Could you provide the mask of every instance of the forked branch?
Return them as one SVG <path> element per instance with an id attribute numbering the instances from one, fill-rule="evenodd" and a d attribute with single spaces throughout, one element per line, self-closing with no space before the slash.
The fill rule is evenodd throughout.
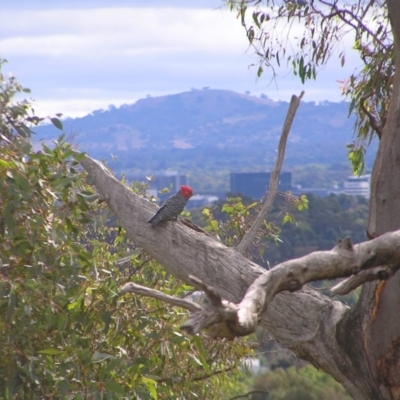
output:
<path id="1" fill-rule="evenodd" d="M 353 246 L 349 238 L 341 239 L 336 247 L 330 251 L 315 252 L 301 258 L 292 260 L 282 263 L 260 275 L 249 288 L 242 301 L 238 304 L 223 300 L 216 290 L 199 279 L 192 276 L 188 277 L 192 284 L 200 290 L 204 291 L 207 301 L 202 306 L 180 299 L 166 299 L 168 303 L 181 306 L 193 312 L 189 319 L 181 328 L 191 334 L 198 334 L 202 329 L 206 329 L 208 334 L 214 337 L 222 337 L 230 339 L 236 337 L 249 335 L 255 331 L 262 314 L 272 301 L 275 295 L 283 291 L 293 292 L 301 289 L 304 284 L 311 281 L 349 276 L 358 273 L 363 277 L 368 276 L 368 280 L 386 278 L 389 270 L 392 276 L 400 267 L 400 231 L 385 234 L 375 239 Z M 133 291 L 139 293 L 162 299 L 162 295 L 155 296 L 152 289 L 148 289 L 148 294 L 134 290 L 128 290 L 129 283 L 124 286 L 121 292 Z M 372 274 L 367 273 L 372 270 Z M 385 275 L 381 271 L 386 271 Z"/>
<path id="2" fill-rule="evenodd" d="M 301 289 L 305 283 L 318 280 L 349 276 L 365 270 L 384 265 L 400 265 L 400 230 L 380 236 L 373 240 L 353 246 L 349 238 L 339 241 L 338 245 L 331 251 L 325 251 L 315 252 L 301 258 L 288 261 L 280 264 L 270 270 L 264 272 L 249 288 L 243 299 L 237 306 L 236 318 L 232 319 L 232 305 L 229 305 L 229 319 L 223 322 L 225 329 L 219 327 L 218 331 L 224 332 L 229 330 L 229 337 L 248 335 L 254 332 L 260 319 L 261 315 L 272 301 L 275 295 L 283 291 L 293 292 Z M 186 331 L 190 332 L 192 321 L 196 323 L 196 327 L 209 328 L 210 312 L 217 313 L 220 320 L 223 312 L 220 308 L 211 310 L 211 306 L 207 311 L 207 318 L 202 319 L 202 311 L 195 313 L 183 327 Z M 213 320 L 219 320 L 216 315 Z M 379 275 L 375 275 L 378 280 Z"/>

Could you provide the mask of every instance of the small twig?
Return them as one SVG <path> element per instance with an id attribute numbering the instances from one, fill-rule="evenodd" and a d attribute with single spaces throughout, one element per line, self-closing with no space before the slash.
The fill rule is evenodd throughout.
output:
<path id="1" fill-rule="evenodd" d="M 245 394 L 236 396 L 229 399 L 230 400 L 234 400 L 244 398 L 250 399 L 250 397 L 248 396 L 255 394 L 267 394 L 268 396 L 269 392 L 268 391 L 260 390 L 254 390 Z"/>
<path id="2" fill-rule="evenodd" d="M 375 94 L 375 93 L 371 91 L 371 92 L 365 95 L 360 98 L 360 104 L 361 108 L 368 118 L 371 126 L 377 134 L 380 139 L 382 135 L 382 126 L 378 123 L 377 119 L 368 109 L 365 104 L 366 101 Z"/>
<path id="3" fill-rule="evenodd" d="M 204 380 L 219 374 L 229 372 L 237 368 L 237 365 L 223 369 L 220 369 L 208 374 L 197 377 L 191 379 L 191 381 L 199 381 Z"/>
<path id="4" fill-rule="evenodd" d="M 127 280 L 131 279 L 131 277 L 137 273 L 142 268 L 151 261 L 151 258 L 149 258 L 141 262 L 135 269 L 134 267 L 132 274 L 131 272 L 127 279 Z"/>
<path id="5" fill-rule="evenodd" d="M 339 9 L 337 6 L 337 2 L 334 4 L 328 2 L 324 0 L 320 0 L 321 3 L 329 7 L 332 7 L 335 11 L 330 13 L 326 15 L 319 13 L 320 15 L 324 15 L 324 19 L 332 19 L 337 16 L 340 19 L 346 24 L 350 26 L 357 32 L 359 31 L 359 28 L 361 28 L 368 33 L 369 36 L 374 38 L 374 39 L 384 50 L 387 47 L 383 41 L 370 29 L 369 29 L 367 25 L 362 22 L 362 18 L 360 18 L 354 13 L 347 9 Z M 345 18 L 346 15 L 350 16 L 354 20 L 358 23 L 354 24 L 350 19 Z"/>
<path id="6" fill-rule="evenodd" d="M 132 282 L 128 282 L 123 286 L 118 294 L 121 296 L 122 295 L 129 292 L 157 299 L 172 305 L 184 308 L 191 312 L 201 311 L 203 309 L 199 304 L 191 302 L 191 301 L 174 297 L 163 293 L 157 290 L 146 287 L 136 284 Z"/>
<path id="7" fill-rule="evenodd" d="M 190 381 L 199 381 L 207 379 L 219 374 L 229 372 L 238 367 L 236 365 L 234 366 L 223 369 L 216 370 L 208 374 L 197 377 L 191 378 Z M 166 382 L 171 379 L 171 380 L 175 380 L 173 378 L 169 377 L 167 378 L 162 378 L 157 380 L 158 383 L 162 383 Z M 179 382 L 182 382 L 183 380 L 184 379 L 180 379 Z"/>
<path id="8" fill-rule="evenodd" d="M 277 193 L 280 173 L 284 158 L 287 139 L 297 110 L 304 94 L 303 90 L 299 96 L 292 96 L 287 115 L 283 126 L 278 148 L 278 154 L 274 169 L 273 170 L 270 177 L 269 190 L 266 199 L 253 224 L 237 247 L 237 249 L 241 254 L 245 254 L 249 249 L 262 225 L 264 220 L 272 207 Z"/>

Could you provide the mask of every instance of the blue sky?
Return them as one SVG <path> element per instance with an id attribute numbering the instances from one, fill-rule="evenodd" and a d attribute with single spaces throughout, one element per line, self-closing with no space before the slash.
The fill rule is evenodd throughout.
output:
<path id="1" fill-rule="evenodd" d="M 347 64 L 342 69 L 335 57 L 321 72 L 317 82 L 310 82 L 303 86 L 287 69 L 279 71 L 277 81 L 271 84 L 268 72 L 260 79 L 256 80 L 256 68 L 248 67 L 257 60 L 248 48 L 244 31 L 234 14 L 225 9 L 221 0 L 119 0 L 109 1 L 79 0 L 1 0 L 0 57 L 8 59 L 6 71 L 16 76 L 21 84 L 31 89 L 37 112 L 44 116 L 60 112 L 67 116 L 83 116 L 97 109 L 105 109 L 111 104 L 118 106 L 125 103 L 129 104 L 148 95 L 154 96 L 177 93 L 203 87 L 234 90 L 241 93 L 248 91 L 255 95 L 263 93 L 275 100 L 288 100 L 292 94 L 299 94 L 301 90 L 306 90 L 305 101 L 342 101 L 338 82 L 351 74 L 358 65 L 357 57 L 345 42 L 341 47 L 347 47 Z"/>

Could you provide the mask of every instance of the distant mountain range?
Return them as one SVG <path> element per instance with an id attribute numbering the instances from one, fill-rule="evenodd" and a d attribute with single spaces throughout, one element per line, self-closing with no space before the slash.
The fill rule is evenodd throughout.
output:
<path id="1" fill-rule="evenodd" d="M 261 98 L 225 90 L 209 90 L 198 90 L 160 97 L 150 97 L 118 108 L 111 106 L 106 110 L 97 110 L 82 118 L 63 120 L 65 132 L 74 134 L 74 142 L 91 156 L 101 159 L 111 160 L 111 154 L 118 158 L 110 164 L 115 171 L 131 174 L 141 172 L 149 173 L 172 168 L 197 180 L 200 172 L 209 180 L 234 171 L 269 171 L 275 161 L 277 145 L 288 107 L 288 102 L 275 102 L 265 97 Z M 284 167 L 288 170 L 294 165 L 319 164 L 329 165 L 347 162 L 346 144 L 352 141 L 354 117 L 348 118 L 348 102 L 339 103 L 323 102 L 319 104 L 303 101 L 298 109 L 288 142 Z M 47 125 L 36 128 L 37 138 L 48 140 L 58 137 L 59 133 L 53 126 Z M 372 160 L 375 153 L 376 143 L 372 143 L 368 160 Z"/>

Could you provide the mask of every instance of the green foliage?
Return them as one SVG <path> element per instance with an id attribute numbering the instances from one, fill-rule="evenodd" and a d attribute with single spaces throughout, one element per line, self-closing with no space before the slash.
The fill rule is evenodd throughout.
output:
<path id="1" fill-rule="evenodd" d="M 231 398 L 237 398 L 234 396 L 242 396 L 247 399 L 258 400 L 344 400 L 350 400 L 351 398 L 341 384 L 336 381 L 328 374 L 315 368 L 310 364 L 295 359 L 290 351 L 283 348 L 274 341 L 269 341 L 266 345 L 259 349 L 262 355 L 260 359 L 262 365 L 267 372 L 255 374 L 250 371 L 243 369 L 241 375 L 234 384 L 230 383 L 225 384 L 225 392 Z"/>
<path id="2" fill-rule="evenodd" d="M 394 46 L 386 2 L 382 0 L 367 2 L 334 2 L 328 5 L 324 2 L 257 0 L 227 0 L 229 7 L 236 12 L 245 30 L 249 43 L 254 49 L 255 54 L 259 57 L 258 78 L 267 68 L 276 77 L 276 68 L 284 64 L 292 66 L 293 74 L 298 76 L 303 83 L 309 79 L 316 79 L 318 70 L 335 54 L 335 49 L 349 31 L 354 33 L 354 49 L 358 51 L 363 68 L 359 69 L 346 80 L 342 82 L 342 94 L 350 99 L 349 113 L 356 112 L 357 118 L 354 128 L 357 138 L 353 145 L 356 149 L 363 148 L 368 144 L 374 134 L 381 135 L 385 123 L 393 87 L 394 65 Z M 356 156 L 350 148 L 350 159 L 358 174 L 362 174 L 364 152 L 360 151 Z M 344 50 L 337 53 L 341 67 L 345 64 L 346 56 Z M 300 26 L 301 31 L 293 28 Z"/>
<path id="3" fill-rule="evenodd" d="M 238 245 L 253 222 L 260 208 L 260 203 L 247 197 L 236 197 L 229 197 L 225 201 L 217 201 L 212 208 L 203 208 L 199 214 L 195 209 L 193 215 L 194 222 L 204 227 L 204 229 L 212 233 L 225 244 L 233 247 Z M 280 232 L 278 224 L 295 223 L 294 213 L 293 215 L 294 210 L 300 211 L 308 209 L 308 199 L 304 194 L 299 197 L 294 196 L 289 193 L 280 193 L 281 199 L 279 202 L 279 214 L 280 220 L 277 225 L 276 221 L 264 220 L 263 228 L 256 240 L 255 246 L 257 249 L 253 255 L 262 266 L 264 262 L 263 257 L 268 243 L 272 242 L 276 244 L 282 241 L 279 236 Z"/>
<path id="4" fill-rule="evenodd" d="M 293 212 L 293 210 L 301 211 L 309 209 L 308 208 L 309 201 L 306 195 L 294 196 L 290 193 L 281 193 L 281 195 L 285 200 L 287 202 L 283 202 L 281 208 L 284 214 L 282 221 L 282 225 L 289 223 L 295 223 L 295 218 Z"/>
<path id="5" fill-rule="evenodd" d="M 206 207 L 202 211 L 202 216 L 207 223 L 204 229 L 211 232 L 218 236 L 227 246 L 233 246 L 237 245 L 250 226 L 250 215 L 254 215 L 253 211 L 258 204 L 258 202 L 253 202 L 250 204 L 245 205 L 240 197 L 234 197 L 230 198 L 227 198 L 226 203 L 221 204 L 221 213 L 225 216 L 224 221 L 218 221 L 215 217 L 215 213 Z"/>
<path id="6" fill-rule="evenodd" d="M 342 386 L 329 375 L 309 365 L 299 368 L 291 367 L 286 370 L 279 368 L 262 375 L 256 378 L 253 387 L 257 390 L 263 390 L 268 392 L 268 397 L 258 397 L 255 395 L 251 398 L 254 400 L 262 399 L 285 400 L 350 400 L 351 398 Z"/>
<path id="7" fill-rule="evenodd" d="M 351 163 L 354 174 L 358 175 L 359 176 L 363 173 L 365 165 L 365 148 L 361 146 L 357 146 L 355 145 L 357 144 L 353 143 L 347 146 L 349 150 L 348 151 L 348 158 Z"/>
<path id="8" fill-rule="evenodd" d="M 201 213 L 203 221 L 196 218 L 195 222 L 203 226 L 205 230 L 212 232 L 215 235 L 226 245 L 233 247 L 240 243 L 244 235 L 250 227 L 259 208 L 259 202 L 255 201 L 249 201 L 249 198 L 242 199 L 241 197 L 227 197 L 226 202 L 222 201 L 216 202 L 212 209 L 204 208 Z M 264 236 L 277 239 L 275 225 L 265 222 Z"/>
<path id="9" fill-rule="evenodd" d="M 42 119 L 32 116 L 28 102 L 12 103 L 13 95 L 23 90 L 13 78 L 9 82 L 1 75 L 0 166 L 0 399 L 51 399 L 118 399 L 125 398 L 160 399 L 207 398 L 219 390 L 220 385 L 250 351 L 242 342 L 232 343 L 216 342 L 206 338 L 188 337 L 181 334 L 178 327 L 187 314 L 178 309 L 171 309 L 157 300 L 127 295 L 122 298 L 117 296 L 119 286 L 132 278 L 139 284 L 155 287 L 175 296 L 186 296 L 191 289 L 175 279 L 126 238 L 125 232 L 108 213 L 105 205 L 96 201 L 97 196 L 86 182 L 86 176 L 78 164 L 83 155 L 78 153 L 61 137 L 51 146 L 42 145 L 40 151 L 34 151 L 30 142 L 31 126 Z M 62 122 L 55 118 L 50 121 L 58 128 L 62 128 Z M 136 184 L 131 190 L 141 192 L 142 187 Z"/>
<path id="10" fill-rule="evenodd" d="M 355 147 L 363 147 L 370 141 L 374 134 L 381 136 L 386 119 L 393 88 L 394 64 L 394 45 L 388 17 L 388 11 L 385 2 L 374 2 L 369 19 L 369 23 L 376 26 L 375 32 L 368 32 L 368 28 L 364 26 L 356 31 L 354 49 L 358 51 L 364 67 L 357 73 L 352 74 L 342 85 L 342 93 L 351 100 L 349 112 L 354 111 L 358 116 L 355 126 L 358 142 Z"/>
<path id="11" fill-rule="evenodd" d="M 235 381 L 229 381 L 225 382 L 222 390 L 220 396 L 215 398 L 227 400 L 249 393 L 252 389 L 254 379 L 254 375 L 253 375 L 243 367 L 240 374 L 236 377 Z M 243 399 L 253 399 L 250 397 L 243 397 Z"/>
<path id="12" fill-rule="evenodd" d="M 343 22 L 339 20 L 333 22 L 330 18 L 325 17 L 324 9 L 318 8 L 318 4 L 296 1 L 281 1 L 271 0 L 261 1 L 233 0 L 227 2 L 231 10 L 237 12 L 238 18 L 245 29 L 247 38 L 255 53 L 260 59 L 257 75 L 261 76 L 264 71 L 263 65 L 275 73 L 275 68 L 285 64 L 291 65 L 294 74 L 299 76 L 303 83 L 309 79 L 315 79 L 319 68 L 326 63 L 333 53 L 337 42 L 345 35 Z M 300 34 L 292 32 L 294 21 L 304 29 Z M 339 54 L 340 62 L 343 66 L 345 59 L 343 52 Z M 289 40 L 292 45 L 288 46 Z"/>

